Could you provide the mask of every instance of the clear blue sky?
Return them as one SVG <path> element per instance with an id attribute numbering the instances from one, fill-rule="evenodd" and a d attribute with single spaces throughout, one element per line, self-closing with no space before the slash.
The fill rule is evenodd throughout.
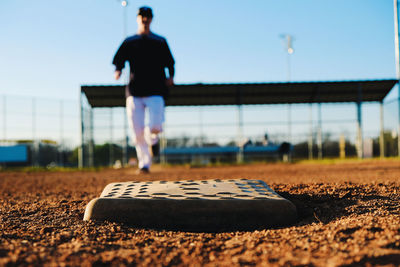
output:
<path id="1" fill-rule="evenodd" d="M 291 76 L 293 81 L 384 79 L 395 77 L 393 0 L 336 0 L 332 1 L 312 0 L 213 0 L 192 1 L 176 0 L 129 0 L 128 11 L 128 35 L 136 33 L 136 9 L 143 5 L 152 6 L 155 15 L 152 26 L 153 31 L 167 38 L 176 61 L 176 83 L 219 83 L 287 81 L 286 53 L 279 35 L 288 33 L 294 36 L 294 53 L 291 57 Z M 34 0 L 0 0 L 0 95 L 34 96 L 77 101 L 81 84 L 118 84 L 113 79 L 114 68 L 111 63 L 113 56 L 123 39 L 123 8 L 118 0 L 70 0 L 66 1 Z M 365 109 L 364 128 L 378 130 L 379 120 L 379 109 L 375 107 Z M 349 109 L 343 109 L 340 114 L 334 109 L 327 107 L 323 118 L 346 118 Z M 293 119 L 307 120 L 308 109 L 300 113 L 294 112 Z M 283 112 L 280 118 L 272 114 L 272 119 L 285 120 L 287 116 Z M 213 108 L 204 118 L 216 118 Z M 389 98 L 397 97 L 397 90 L 393 90 Z"/>
<path id="2" fill-rule="evenodd" d="M 286 67 L 286 55 L 279 35 L 285 33 L 292 34 L 295 38 L 294 44 L 295 52 L 292 56 L 292 80 L 301 81 L 322 80 L 375 79 L 395 77 L 393 10 L 393 0 L 339 0 L 331 1 L 309 0 L 253 0 L 249 1 L 235 0 L 202 1 L 164 0 L 138 1 L 130 0 L 128 8 L 128 34 L 136 33 L 136 9 L 142 5 L 150 5 L 154 11 L 153 31 L 166 37 L 176 60 L 176 83 L 217 82 L 254 82 L 285 81 L 287 76 Z M 114 84 L 111 60 L 123 37 L 122 7 L 119 0 L 81 0 L 61 1 L 39 0 L 0 0 L 0 94 L 31 95 L 77 99 L 80 84 Z"/>

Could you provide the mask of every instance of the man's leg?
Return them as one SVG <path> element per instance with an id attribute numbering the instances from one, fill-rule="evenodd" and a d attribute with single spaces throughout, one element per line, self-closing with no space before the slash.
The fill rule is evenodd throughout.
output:
<path id="1" fill-rule="evenodd" d="M 164 106 L 165 106 L 163 97 L 159 96 L 151 96 L 147 98 L 146 99 L 146 106 L 148 107 L 149 113 L 149 125 L 145 130 L 145 136 L 146 140 L 149 145 L 154 147 L 154 146 L 158 145 L 159 140 L 158 136 L 162 131 L 162 125 L 164 121 Z"/>
<path id="2" fill-rule="evenodd" d="M 138 166 L 140 169 L 145 168 L 150 168 L 151 162 L 151 157 L 148 145 L 145 139 L 145 122 L 144 118 L 145 112 L 145 104 L 142 97 L 135 97 L 129 96 L 126 101 L 126 106 L 128 121 L 129 125 L 133 132 L 133 134 L 136 144 L 136 149 L 138 160 Z"/>

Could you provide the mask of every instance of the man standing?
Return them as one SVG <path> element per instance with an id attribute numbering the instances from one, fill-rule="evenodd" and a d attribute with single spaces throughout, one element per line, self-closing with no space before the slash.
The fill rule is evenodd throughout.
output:
<path id="1" fill-rule="evenodd" d="M 164 120 L 164 108 L 165 104 L 164 99 L 168 94 L 168 88 L 174 84 L 173 80 L 174 74 L 174 60 L 165 38 L 155 34 L 150 31 L 150 25 L 152 21 L 153 15 L 152 9 L 146 6 L 140 8 L 137 15 L 138 31 L 136 35 L 126 38 L 114 56 L 113 63 L 116 68 L 115 75 L 115 79 L 118 80 L 127 60 L 130 66 L 130 81 L 126 88 L 126 109 L 129 126 L 133 131 L 133 135 L 136 141 L 136 149 L 139 167 L 139 173 L 148 173 L 152 162 L 152 156 L 157 156 L 159 152 L 159 142 L 158 135 L 162 130 L 162 124 Z M 149 120 L 149 125 L 145 127 L 145 111 L 148 110 Z M 168 78 L 164 70 L 168 68 Z"/>

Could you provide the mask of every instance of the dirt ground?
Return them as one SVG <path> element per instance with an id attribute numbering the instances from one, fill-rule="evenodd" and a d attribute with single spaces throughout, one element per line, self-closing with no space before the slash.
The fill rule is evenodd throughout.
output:
<path id="1" fill-rule="evenodd" d="M 26 265 L 65 266 L 111 266 L 131 265 L 146 266 L 150 265 L 233 266 L 244 265 L 273 266 L 400 266 L 400 160 L 369 160 L 337 163 L 257 164 L 240 166 L 196 168 L 182 167 L 155 167 L 151 174 L 135 175 L 135 169 L 70 172 L 0 172 L 0 266 Z M 125 181 L 211 179 L 223 179 L 244 178 L 263 180 L 280 195 L 290 200 L 296 205 L 299 217 L 297 223 L 288 227 L 246 232 L 202 233 L 163 231 L 137 229 L 121 224 L 106 222 L 86 222 L 82 220 L 86 204 L 92 199 L 99 196 L 104 187 L 110 182 Z"/>

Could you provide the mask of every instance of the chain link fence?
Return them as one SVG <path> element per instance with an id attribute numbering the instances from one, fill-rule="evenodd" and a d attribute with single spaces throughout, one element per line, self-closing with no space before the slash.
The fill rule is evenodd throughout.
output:
<path id="1" fill-rule="evenodd" d="M 26 162 L 16 162 L 16 164 L 39 166 L 73 166 L 77 165 L 76 158 L 73 154 L 74 149 L 79 145 L 79 103 L 73 100 L 53 99 L 34 97 L 5 95 L 1 96 L 0 121 L 1 136 L 0 139 L 0 146 L 7 147 L 18 145 L 23 145 L 27 147 L 28 156 Z M 12 161 L 6 165 L 14 165 Z M 4 155 L 5 159 L 8 156 Z"/>
<path id="2" fill-rule="evenodd" d="M 283 105 L 227 106 L 167 107 L 162 144 L 164 148 L 215 148 L 248 146 L 257 147 L 279 145 L 285 142 L 291 143 L 293 147 L 292 158 L 340 157 L 343 149 L 345 156 L 352 157 L 356 156 L 357 117 L 356 106 L 353 102 L 349 104 L 307 104 Z M 82 166 L 111 166 L 117 162 L 135 164 L 135 148 L 128 127 L 124 108 L 91 108 L 83 96 L 80 108 L 79 101 L 3 95 L 1 100 L 0 117 L 0 146 L 10 146 L 22 143 L 28 147 L 28 161 L 24 164 L 36 166 L 78 166 L 79 152 L 82 156 Z M 384 136 L 384 156 L 389 157 L 398 156 L 399 99 L 392 99 L 381 103 L 363 103 L 363 139 L 372 146 L 372 156 L 380 156 L 380 137 Z M 225 161 L 234 160 L 231 155 L 221 153 L 216 161 Z M 250 160 L 266 160 L 268 156 L 260 153 L 246 159 Z M 383 113 L 383 133 L 381 127 L 381 109 Z"/>
<path id="3" fill-rule="evenodd" d="M 172 161 L 172 155 L 164 154 L 164 162 L 230 162 L 236 160 L 236 156 L 226 152 L 226 147 L 237 147 L 246 146 L 253 147 L 278 146 L 285 142 L 291 143 L 293 147 L 292 158 L 302 159 L 309 158 L 319 158 L 356 157 L 357 121 L 357 107 L 355 103 L 345 104 L 320 104 L 273 105 L 235 106 L 223 106 L 167 107 L 162 143 L 164 148 L 177 148 L 183 151 L 190 151 L 191 155 L 181 155 L 178 161 Z M 121 108 L 97 108 L 93 110 L 94 139 L 96 154 L 101 156 L 95 157 L 96 164 L 111 165 L 118 161 L 123 162 L 135 157 L 134 143 L 127 128 L 125 110 Z M 384 113 L 384 126 L 383 131 L 385 146 L 385 156 L 397 156 L 397 130 L 395 129 L 398 104 L 397 100 L 383 103 L 363 103 L 362 114 L 364 146 L 370 146 L 369 153 L 366 157 L 379 157 L 381 152 L 380 139 L 382 130 L 380 119 L 381 106 Z M 255 160 L 269 160 L 271 155 L 267 153 L 257 153 L 244 158 L 250 161 Z M 198 155 L 200 151 L 210 151 L 210 148 L 220 149 L 218 155 Z M 124 147 L 127 141 L 129 145 L 125 154 L 128 158 L 124 160 Z M 196 150 L 186 150 L 191 148 Z"/>

